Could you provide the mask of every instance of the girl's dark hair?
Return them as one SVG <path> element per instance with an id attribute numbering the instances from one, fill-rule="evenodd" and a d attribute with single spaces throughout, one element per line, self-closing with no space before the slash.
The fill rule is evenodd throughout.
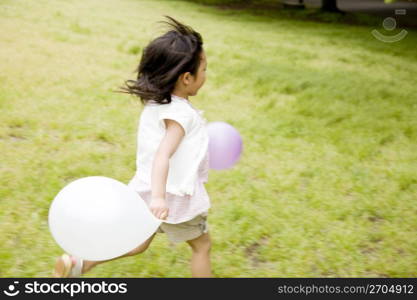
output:
<path id="1" fill-rule="evenodd" d="M 160 104 L 166 104 L 171 102 L 171 94 L 179 77 L 182 73 L 189 72 L 195 77 L 200 64 L 200 57 L 202 50 L 203 41 L 201 35 L 190 27 L 180 23 L 170 16 L 163 15 L 170 21 L 159 21 L 169 25 L 173 29 L 150 42 L 143 51 L 141 59 L 137 68 L 134 72 L 138 72 L 136 80 L 126 80 L 118 92 L 126 93 L 138 96 L 144 105 L 150 100 L 154 100 Z"/>

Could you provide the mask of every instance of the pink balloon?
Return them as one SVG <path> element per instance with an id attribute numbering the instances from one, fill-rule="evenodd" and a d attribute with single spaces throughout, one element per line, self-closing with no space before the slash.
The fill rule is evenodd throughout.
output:
<path id="1" fill-rule="evenodd" d="M 223 122 L 210 122 L 207 126 L 208 133 L 209 137 L 209 166 L 211 169 L 215 169 L 219 170 L 231 168 L 239 160 L 242 150 L 242 139 L 238 131 L 234 127 L 227 123 Z"/>

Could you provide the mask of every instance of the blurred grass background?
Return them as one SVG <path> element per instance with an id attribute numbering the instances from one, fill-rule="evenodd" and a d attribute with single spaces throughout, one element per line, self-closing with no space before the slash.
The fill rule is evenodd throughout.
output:
<path id="1" fill-rule="evenodd" d="M 0 1 L 0 106 L 1 112 L 0 135 L 0 277 L 50 277 L 56 257 L 63 252 L 52 238 L 48 226 L 48 209 L 54 197 L 66 184 L 81 177 L 102 175 L 127 183 L 135 173 L 136 131 L 142 104 L 132 97 L 112 92 L 127 79 L 133 78 L 142 50 L 151 39 L 164 32 L 164 27 L 157 23 L 166 14 L 190 25 L 202 34 L 209 64 L 206 84 L 191 101 L 204 110 L 208 121 L 225 121 L 237 128 L 242 135 L 244 146 L 240 162 L 232 169 L 225 171 L 211 171 L 207 186 L 212 202 L 209 224 L 213 242 L 212 259 L 214 273 L 220 277 L 417 277 L 417 184 L 416 57 L 417 31 L 410 30 L 403 41 L 391 44 L 378 41 L 370 34 L 374 27 L 298 20 L 278 11 L 254 14 L 247 10 L 225 10 L 183 1 L 96 0 L 36 1 Z M 189 277 L 190 249 L 185 243 L 170 251 L 166 236 L 158 235 L 146 253 L 99 265 L 84 277 Z"/>

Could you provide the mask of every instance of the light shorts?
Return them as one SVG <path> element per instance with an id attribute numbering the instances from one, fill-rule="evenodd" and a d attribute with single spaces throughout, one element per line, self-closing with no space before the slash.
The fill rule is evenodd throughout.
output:
<path id="1" fill-rule="evenodd" d="M 208 232 L 207 212 L 198 215 L 192 219 L 188 221 L 180 223 L 175 224 L 165 223 L 161 223 L 161 224 L 156 232 L 159 233 L 166 233 L 170 242 L 176 244 L 174 243 L 179 243 L 185 241 L 191 240 L 196 238 L 203 234 Z"/>

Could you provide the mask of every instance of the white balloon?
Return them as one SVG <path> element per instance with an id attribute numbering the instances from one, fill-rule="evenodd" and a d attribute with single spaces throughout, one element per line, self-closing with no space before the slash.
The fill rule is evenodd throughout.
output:
<path id="1" fill-rule="evenodd" d="M 155 233 L 162 221 L 154 216 L 138 193 L 128 186 L 114 179 L 100 176 L 92 176 L 75 180 L 63 188 L 54 199 L 49 209 L 49 227 L 53 237 L 60 247 L 70 254 L 88 260 L 94 261 L 111 259 L 125 254 L 138 246 Z"/>

